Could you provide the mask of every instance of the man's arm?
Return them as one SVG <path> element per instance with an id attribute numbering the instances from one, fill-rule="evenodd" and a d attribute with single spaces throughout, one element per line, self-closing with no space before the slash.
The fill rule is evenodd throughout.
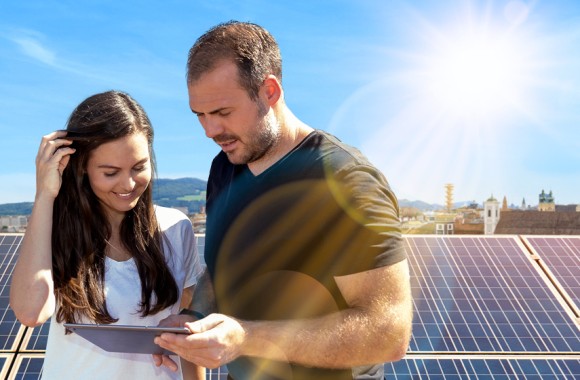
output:
<path id="1" fill-rule="evenodd" d="M 242 326 L 247 332 L 247 338 L 242 348 L 242 355 L 268 357 L 269 353 L 264 351 L 261 342 L 270 342 L 279 348 L 271 353 L 282 352 L 286 357 L 273 357 L 273 358 L 309 366 L 329 368 L 342 368 L 398 360 L 405 355 L 411 335 L 412 309 L 408 267 L 406 260 L 393 265 L 364 272 L 336 278 L 340 291 L 350 307 L 346 310 L 320 318 L 285 322 L 241 322 Z"/>
<path id="2" fill-rule="evenodd" d="M 329 368 L 344 368 L 398 360 L 406 354 L 411 334 L 412 312 L 409 272 L 407 259 L 395 264 L 355 274 L 336 278 L 338 286 L 349 306 L 347 309 L 318 318 L 278 321 L 248 321 L 238 320 L 217 313 L 201 320 L 186 325 L 195 333 L 186 337 L 173 334 L 164 334 L 156 342 L 162 347 L 170 349 L 187 360 L 209 368 L 216 368 L 241 356 L 252 356 L 285 361 L 302 365 Z"/>

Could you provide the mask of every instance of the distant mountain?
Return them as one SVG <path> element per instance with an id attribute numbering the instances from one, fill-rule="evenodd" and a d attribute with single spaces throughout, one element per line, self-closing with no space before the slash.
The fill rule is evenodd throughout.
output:
<path id="1" fill-rule="evenodd" d="M 168 207 L 186 207 L 190 213 L 195 213 L 199 212 L 201 207 L 205 205 L 205 194 L 207 182 L 196 178 L 164 179 L 159 178 L 153 182 L 153 199 L 155 204 Z M 0 215 L 28 215 L 31 213 L 33 202 L 23 202 L 19 203 L 0 204 Z"/>
<path id="2" fill-rule="evenodd" d="M 207 181 L 202 180 L 195 178 L 181 178 L 179 179 L 158 179 L 154 182 L 153 193 L 153 199 L 155 204 L 167 207 L 182 207 L 187 208 L 190 214 L 197 213 L 205 206 Z"/>
<path id="3" fill-rule="evenodd" d="M 189 213 L 196 213 L 200 211 L 201 207 L 205 206 L 205 200 L 207 181 L 195 178 L 189 178 L 169 179 L 157 178 L 153 185 L 153 199 L 155 204 L 167 207 L 183 207 L 188 209 Z M 0 204 L 0 215 L 30 215 L 32 208 L 33 202 L 21 202 L 23 203 Z M 405 199 L 399 199 L 399 207 L 412 207 L 422 211 L 430 211 L 441 210 L 445 208 L 443 205 L 435 204 L 431 204 L 418 200 L 412 201 Z M 453 204 L 456 208 L 464 206 L 473 202 L 457 202 Z"/>
<path id="4" fill-rule="evenodd" d="M 443 206 L 435 204 L 431 204 L 421 201 L 418 200 L 412 201 L 405 199 L 399 199 L 399 207 L 404 207 L 415 208 L 422 211 L 431 211 L 444 208 L 443 207 Z"/>
<path id="5" fill-rule="evenodd" d="M 19 202 L 21 203 L 16 203 L 0 204 L 0 216 L 5 215 L 29 215 L 32 210 L 33 202 Z"/>
<path id="6" fill-rule="evenodd" d="M 166 199 L 175 199 L 201 193 L 206 191 L 207 181 L 195 178 L 166 179 L 158 178 L 153 184 L 153 191 L 154 201 Z"/>
<path id="7" fill-rule="evenodd" d="M 399 207 L 410 207 L 415 208 L 421 211 L 433 211 L 446 209 L 444 205 L 436 204 L 431 204 L 418 200 L 412 201 L 405 199 L 399 199 Z M 460 208 L 473 203 L 474 202 L 468 201 L 464 201 L 460 202 L 455 202 L 453 205 L 454 208 Z M 482 207 L 480 204 L 478 207 Z"/>

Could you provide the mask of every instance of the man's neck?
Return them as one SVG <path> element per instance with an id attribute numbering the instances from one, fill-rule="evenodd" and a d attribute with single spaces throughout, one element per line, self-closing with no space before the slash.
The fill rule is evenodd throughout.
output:
<path id="1" fill-rule="evenodd" d="M 258 161 L 250 163 L 248 165 L 249 170 L 256 176 L 262 173 L 291 151 L 303 141 L 314 129 L 302 122 L 286 107 L 282 115 L 277 115 L 277 119 L 280 124 L 281 134 L 280 139 L 275 149 L 269 154 Z"/>

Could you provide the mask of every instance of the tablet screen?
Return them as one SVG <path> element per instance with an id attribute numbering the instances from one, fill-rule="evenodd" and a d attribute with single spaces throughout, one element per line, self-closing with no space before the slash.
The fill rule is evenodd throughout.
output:
<path id="1" fill-rule="evenodd" d="M 134 353 L 151 354 L 160 354 L 173 355 L 173 353 L 160 347 L 154 343 L 154 338 L 165 332 L 184 334 L 190 334 L 189 330 L 183 327 L 152 327 L 146 326 L 112 325 L 80 324 L 64 323 L 64 326 L 69 330 L 88 340 L 108 352 Z"/>

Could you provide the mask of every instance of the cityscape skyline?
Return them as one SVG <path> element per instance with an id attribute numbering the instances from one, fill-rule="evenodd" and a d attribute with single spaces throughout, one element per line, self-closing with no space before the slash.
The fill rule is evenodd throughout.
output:
<path id="1" fill-rule="evenodd" d="M 447 2 L 355 0 L 276 2 L 262 0 L 197 2 L 170 0 L 162 4 L 134 2 L 64 3 L 55 0 L 7 1 L 0 4 L 0 118 L 0 204 L 34 201 L 35 186 L 34 159 L 42 135 L 64 127 L 71 110 L 88 95 L 113 88 L 128 92 L 144 106 L 155 128 L 155 149 L 159 178 L 193 177 L 205 180 L 218 147 L 204 136 L 202 128 L 189 109 L 184 75 L 187 51 L 196 38 L 216 23 L 233 19 L 255 22 L 270 30 L 281 46 L 284 68 L 283 81 L 287 102 L 295 114 L 309 125 L 330 132 L 359 149 L 384 172 L 398 198 L 444 204 L 446 182 L 455 184 L 454 199 L 481 203 L 492 195 L 511 204 L 536 204 L 541 190 L 552 191 L 557 204 L 578 204 L 580 183 L 580 47 L 580 3 L 570 0 L 456 0 Z"/>

